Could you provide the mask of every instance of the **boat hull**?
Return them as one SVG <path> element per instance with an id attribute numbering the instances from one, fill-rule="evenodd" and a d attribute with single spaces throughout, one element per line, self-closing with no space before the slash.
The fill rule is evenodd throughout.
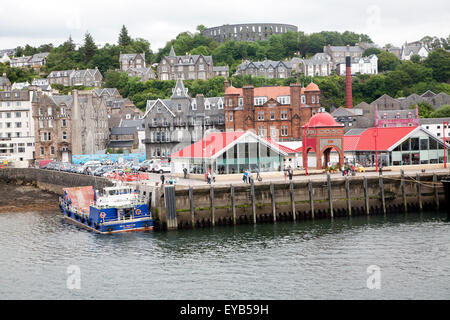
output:
<path id="1" fill-rule="evenodd" d="M 150 217 L 145 217 L 136 219 L 115 221 L 101 222 L 98 223 L 93 221 L 87 216 L 82 216 L 74 212 L 70 211 L 66 205 L 60 204 L 61 210 L 65 219 L 66 220 L 79 226 L 96 233 L 103 234 L 110 234 L 126 232 L 147 231 L 153 230 L 153 219 Z"/>

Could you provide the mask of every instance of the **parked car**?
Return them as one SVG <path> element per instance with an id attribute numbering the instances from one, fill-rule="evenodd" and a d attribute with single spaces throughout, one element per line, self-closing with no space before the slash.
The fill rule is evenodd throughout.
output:
<path id="1" fill-rule="evenodd" d="M 170 173 L 171 171 L 171 167 L 169 162 L 162 161 L 158 163 L 153 167 L 152 171 L 156 173 Z"/>

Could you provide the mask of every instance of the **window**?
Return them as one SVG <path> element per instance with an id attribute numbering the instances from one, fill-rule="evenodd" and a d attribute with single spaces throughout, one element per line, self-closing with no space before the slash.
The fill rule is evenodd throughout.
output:
<path id="1" fill-rule="evenodd" d="M 270 120 L 275 120 L 275 111 L 270 111 Z"/>
<path id="2" fill-rule="evenodd" d="M 229 114 L 229 121 L 233 121 L 233 114 L 231 111 Z"/>
<path id="3" fill-rule="evenodd" d="M 183 105 L 179 104 L 177 106 L 177 112 L 181 112 L 182 110 L 182 106 Z"/>
<path id="4" fill-rule="evenodd" d="M 50 152 L 52 156 L 53 155 L 55 154 L 55 149 L 52 145 L 50 149 L 51 150 Z"/>
<path id="5" fill-rule="evenodd" d="M 301 97 L 301 103 L 305 104 L 306 102 L 305 96 L 303 94 Z"/>
<path id="6" fill-rule="evenodd" d="M 39 108 L 39 115 L 43 115 L 43 108 Z"/>
<path id="7" fill-rule="evenodd" d="M 66 127 L 66 119 L 62 119 L 62 127 Z"/>
<path id="8" fill-rule="evenodd" d="M 21 128 L 22 127 L 22 123 L 20 122 L 16 122 L 15 125 L 16 128 Z"/>
<path id="9" fill-rule="evenodd" d="M 21 116 L 21 112 L 16 112 L 15 115 L 16 118 L 20 118 Z"/>
<path id="10" fill-rule="evenodd" d="M 44 154 L 44 147 L 40 147 L 40 155 L 43 156 Z"/>
<path id="11" fill-rule="evenodd" d="M 48 113 L 47 111 L 48 115 L 48 116 L 52 116 L 52 108 L 50 107 L 48 107 Z"/>
<path id="12" fill-rule="evenodd" d="M 264 120 L 264 111 L 259 111 L 258 114 L 258 120 L 260 121 Z"/>
<path id="13" fill-rule="evenodd" d="M 210 104 L 208 100 L 206 103 L 205 101 L 205 108 L 206 110 L 210 110 Z"/>
<path id="14" fill-rule="evenodd" d="M 281 136 L 288 136 L 288 126 L 281 126 Z"/>
<path id="15" fill-rule="evenodd" d="M 65 132 L 62 132 L 62 139 L 65 140 L 67 139 L 67 132 L 63 131 Z"/>
<path id="16" fill-rule="evenodd" d="M 238 100 L 238 106 L 243 106 L 243 99 L 241 96 Z"/>
<path id="17" fill-rule="evenodd" d="M 53 127 L 52 120 L 53 119 L 49 119 L 48 122 L 48 127 L 52 128 Z"/>
<path id="18" fill-rule="evenodd" d="M 219 100 L 218 105 L 218 109 L 223 109 L 223 101 L 221 100 Z"/>
<path id="19" fill-rule="evenodd" d="M 265 126 L 261 126 L 258 128 L 258 132 L 259 136 L 264 137 L 266 136 L 266 130 Z"/>
<path id="20" fill-rule="evenodd" d="M 281 120 L 286 120 L 288 117 L 288 111 L 286 110 L 281 110 L 280 115 Z"/>
<path id="21" fill-rule="evenodd" d="M 196 101 L 193 101 L 192 104 L 192 110 L 197 110 L 197 106 Z"/>

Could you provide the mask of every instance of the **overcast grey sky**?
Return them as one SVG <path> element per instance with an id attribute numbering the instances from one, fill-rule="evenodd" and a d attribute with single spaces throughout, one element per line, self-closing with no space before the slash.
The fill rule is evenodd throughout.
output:
<path id="1" fill-rule="evenodd" d="M 301 0 L 248 0 L 206 1 L 194 0 L 188 1 L 172 0 L 168 1 L 140 0 L 115 1 L 109 0 L 78 0 L 74 1 L 38 0 L 0 0 L 0 49 L 13 48 L 27 44 L 37 46 L 46 43 L 61 44 L 71 35 L 76 43 L 81 43 L 85 32 L 89 31 L 97 44 L 116 43 L 121 26 L 125 24 L 132 38 L 140 37 L 150 41 L 152 50 L 156 51 L 168 41 L 183 31 L 195 32 L 197 25 L 201 24 L 210 27 L 226 24 L 264 22 L 293 24 L 306 33 L 325 31 L 351 31 L 368 34 L 376 44 L 382 45 L 389 43 L 399 46 L 406 41 L 418 40 L 426 35 L 442 37 L 447 37 L 450 33 L 450 0 L 440 0 L 422 1 L 414 0 L 405 1 L 387 0 L 376 1 L 322 0 L 307 1 Z"/>

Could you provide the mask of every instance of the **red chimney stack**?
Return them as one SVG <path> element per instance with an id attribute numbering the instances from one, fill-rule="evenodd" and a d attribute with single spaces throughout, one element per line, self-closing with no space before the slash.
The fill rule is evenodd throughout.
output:
<path id="1" fill-rule="evenodd" d="M 351 69 L 351 60 L 350 56 L 347 56 L 346 59 L 346 106 L 347 108 L 351 108 L 353 107 L 352 96 L 352 88 Z"/>

